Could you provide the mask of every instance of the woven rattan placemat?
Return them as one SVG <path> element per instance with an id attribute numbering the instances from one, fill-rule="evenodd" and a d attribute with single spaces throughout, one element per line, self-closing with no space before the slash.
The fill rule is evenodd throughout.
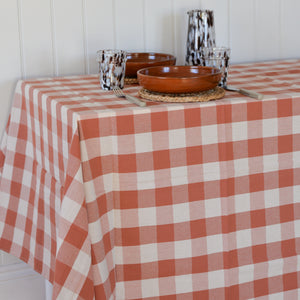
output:
<path id="1" fill-rule="evenodd" d="M 139 96 L 142 98 L 153 101 L 164 102 L 205 102 L 222 98 L 225 94 L 225 90 L 224 89 L 220 87 L 213 88 L 215 89 L 197 93 L 181 94 L 164 94 L 150 91 L 143 88 L 139 91 Z"/>
<path id="2" fill-rule="evenodd" d="M 127 84 L 138 84 L 138 79 L 133 77 L 134 78 L 126 77 L 125 76 L 124 83 Z"/>

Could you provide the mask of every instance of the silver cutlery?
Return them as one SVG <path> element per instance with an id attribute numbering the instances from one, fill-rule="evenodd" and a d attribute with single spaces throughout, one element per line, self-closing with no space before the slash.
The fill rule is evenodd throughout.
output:
<path id="1" fill-rule="evenodd" d="M 124 98 L 128 100 L 130 102 L 142 107 L 145 107 L 147 103 L 133 96 L 126 94 L 118 87 L 113 87 L 112 89 L 115 95 L 120 98 Z"/>
<path id="2" fill-rule="evenodd" d="M 237 92 L 244 95 L 260 100 L 262 100 L 264 96 L 264 95 L 253 91 L 241 88 L 237 88 L 232 86 L 225 86 L 224 89 L 230 91 Z"/>

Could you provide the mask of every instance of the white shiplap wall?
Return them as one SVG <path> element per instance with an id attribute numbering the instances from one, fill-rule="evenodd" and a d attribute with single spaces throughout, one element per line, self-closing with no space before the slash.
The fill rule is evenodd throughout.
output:
<path id="1" fill-rule="evenodd" d="M 299 57 L 300 53 L 300 40 L 297 36 L 297 31 L 300 27 L 300 19 L 297 15 L 300 11 L 300 0 L 108 0 L 0 0 L 0 31 L 1 35 L 0 60 L 0 100 L 3 107 L 0 113 L 0 133 L 2 133 L 7 119 L 14 89 L 17 79 L 44 76 L 52 76 L 72 74 L 93 73 L 97 72 L 97 65 L 95 61 L 95 52 L 101 48 L 120 48 L 133 51 L 158 51 L 176 54 L 178 64 L 183 64 L 184 60 L 187 28 L 187 10 L 196 8 L 213 9 L 215 13 L 217 42 L 220 45 L 229 45 L 232 49 L 232 63 L 239 62 Z"/>
<path id="2" fill-rule="evenodd" d="M 213 9 L 215 14 L 217 45 L 229 45 L 232 49 L 231 63 L 300 57 L 300 40 L 297 33 L 300 28 L 300 0 L 0 0 L 0 106 L 0 135 L 2 135 L 9 113 L 16 80 L 37 77 L 76 74 L 96 73 L 98 68 L 95 59 L 97 50 L 103 48 L 120 48 L 132 51 L 151 51 L 171 53 L 177 55 L 177 64 L 183 64 L 184 60 L 187 28 L 187 11 L 191 9 Z M 0 252 L 0 265 L 6 266 L 19 261 L 9 255 Z M 10 299 L 14 299 L 12 294 Z"/>

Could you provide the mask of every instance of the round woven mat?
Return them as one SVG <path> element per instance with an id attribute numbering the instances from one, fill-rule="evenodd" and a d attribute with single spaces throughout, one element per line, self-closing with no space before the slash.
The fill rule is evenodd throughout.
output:
<path id="1" fill-rule="evenodd" d="M 139 96 L 142 98 L 149 100 L 163 102 L 205 102 L 222 98 L 225 94 L 225 90 L 224 89 L 220 87 L 216 87 L 216 88 L 206 91 L 197 93 L 179 94 L 164 94 L 150 91 L 143 88 L 139 91 Z"/>
<path id="2" fill-rule="evenodd" d="M 138 84 L 138 79 L 133 77 L 134 78 L 126 77 L 125 76 L 124 83 L 127 84 Z"/>

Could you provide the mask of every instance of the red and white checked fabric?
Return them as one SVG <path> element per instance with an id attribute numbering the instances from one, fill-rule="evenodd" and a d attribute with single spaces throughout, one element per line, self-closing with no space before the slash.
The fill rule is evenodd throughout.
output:
<path id="1" fill-rule="evenodd" d="M 20 258 L 54 284 L 53 299 L 185 299 L 265 299 L 300 299 L 300 60 L 289 60 L 231 66 L 229 79 L 231 84 L 258 91 L 266 95 L 264 100 L 256 100 L 228 91 L 222 100 L 202 103 L 166 104 L 151 103 L 143 109 L 116 97 L 110 92 L 100 90 L 97 76 L 79 76 L 20 81 L 17 86 L 10 116 L 0 153 L 0 248 Z M 137 94 L 139 86 L 126 86 L 126 93 Z"/>

